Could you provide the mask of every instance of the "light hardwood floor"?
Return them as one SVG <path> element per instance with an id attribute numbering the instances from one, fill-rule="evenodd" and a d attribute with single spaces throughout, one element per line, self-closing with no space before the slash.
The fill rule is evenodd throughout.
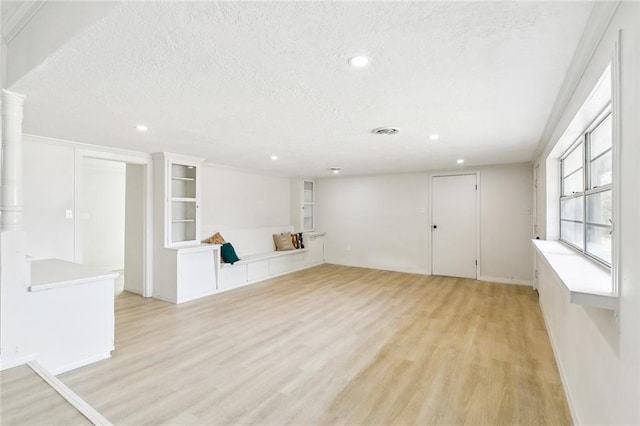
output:
<path id="1" fill-rule="evenodd" d="M 572 423 L 534 290 L 528 287 L 504 285 L 462 279 L 416 275 L 331 265 L 322 266 L 182 305 L 173 305 L 124 293 L 116 301 L 116 348 L 111 359 L 61 375 L 61 380 L 116 425 L 201 424 L 249 424 L 272 425 L 298 424 L 429 425 L 433 424 L 508 425 L 560 425 Z"/>
<path id="2" fill-rule="evenodd" d="M 45 425 L 57 424 L 64 425 L 92 425 L 87 419 L 52 388 L 35 372 L 27 364 L 0 372 L 0 425 L 5 426 L 14 425 L 18 426 Z"/>

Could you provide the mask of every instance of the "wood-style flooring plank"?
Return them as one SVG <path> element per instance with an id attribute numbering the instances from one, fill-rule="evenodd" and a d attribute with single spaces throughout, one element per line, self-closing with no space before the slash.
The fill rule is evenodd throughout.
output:
<path id="1" fill-rule="evenodd" d="M 116 299 L 116 348 L 112 358 L 62 375 L 61 380 L 116 425 L 200 424 L 221 425 L 248 424 L 270 425 L 333 424 L 356 425 L 516 424 L 559 425 L 572 423 L 535 293 L 531 288 L 444 277 L 427 276 L 331 265 L 321 266 L 177 306 L 124 293 Z"/>
<path id="2" fill-rule="evenodd" d="M 70 404 L 52 388 L 35 372 L 27 364 L 0 372 L 0 424 L 4 426 L 57 425 L 91 425 L 92 423 L 88 420 L 74 407 Z"/>

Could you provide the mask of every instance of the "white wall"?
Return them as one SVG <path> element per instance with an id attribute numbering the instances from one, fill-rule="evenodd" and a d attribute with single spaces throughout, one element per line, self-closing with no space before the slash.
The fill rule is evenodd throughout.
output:
<path id="1" fill-rule="evenodd" d="M 530 241 L 532 237 L 533 205 L 533 173 L 531 164 L 514 164 L 481 168 L 480 178 L 481 230 L 480 279 L 491 281 L 505 281 L 525 284 L 531 282 L 533 273 L 532 261 L 533 257 Z"/>
<path id="2" fill-rule="evenodd" d="M 540 169 L 537 197 L 541 213 L 546 211 L 545 159 L 589 94 L 612 57 L 615 42 L 619 29 L 622 37 L 620 56 L 621 65 L 620 116 L 621 127 L 620 150 L 621 154 L 619 195 L 621 204 L 620 221 L 616 226 L 621 250 L 619 254 L 620 293 L 619 328 L 612 312 L 571 304 L 565 291 L 555 279 L 542 260 L 538 259 L 540 303 L 575 421 L 580 424 L 640 424 L 640 287 L 640 264 L 638 256 L 640 252 L 640 151 L 640 89 L 639 85 L 640 67 L 640 2 L 622 2 L 601 39 L 599 34 L 594 35 L 593 40 L 600 40 L 599 44 L 588 46 L 574 60 L 574 64 L 586 63 L 586 69 L 578 65 L 573 67 L 567 81 L 576 80 L 577 86 L 568 88 L 571 96 L 558 117 L 550 117 L 550 122 L 556 122 L 539 159 Z M 545 236 L 546 214 L 538 218 L 541 236 Z"/>
<path id="3" fill-rule="evenodd" d="M 391 175 L 317 179 L 316 184 L 316 200 L 317 230 L 326 231 L 325 246 L 326 261 L 332 263 L 426 274 L 430 273 L 430 225 L 428 216 L 430 199 L 428 192 L 429 173 L 425 172 Z M 531 282 L 533 273 L 532 261 L 533 257 L 530 241 L 532 229 L 532 168 L 528 163 L 477 168 L 480 172 L 480 227 L 481 233 L 480 276 L 498 281 L 523 284 Z"/>
<path id="4" fill-rule="evenodd" d="M 427 237 L 428 230 L 427 215 L 427 178 L 425 173 L 412 173 L 408 174 L 317 179 L 315 200 L 316 230 L 326 232 L 325 243 L 325 260 L 329 263 L 428 274 L 429 264 Z"/>
<path id="5" fill-rule="evenodd" d="M 4 38 L 0 38 L 0 88 L 7 88 L 7 74 L 8 70 L 7 65 L 7 47 Z M 1 13 L 0 11 L 0 19 L 2 19 Z"/>
<path id="6" fill-rule="evenodd" d="M 281 226 L 290 224 L 290 178 L 247 172 L 209 164 L 205 164 L 201 172 L 202 179 L 201 226 L 203 239 L 218 231 L 251 228 Z"/>
<path id="7" fill-rule="evenodd" d="M 24 216 L 24 226 L 27 236 L 27 254 L 39 258 L 56 258 L 73 261 L 75 256 L 74 239 L 74 219 L 65 219 L 65 210 L 75 211 L 74 191 L 75 177 L 75 154 L 74 150 L 64 146 L 41 142 L 36 138 L 25 136 L 23 142 L 23 150 Z"/>
<path id="8" fill-rule="evenodd" d="M 85 157 L 82 161 L 82 181 L 79 194 L 80 204 L 79 213 L 80 217 L 82 253 L 82 264 L 98 267 L 110 270 L 124 269 L 125 207 L 125 194 L 126 176 L 125 163 Z"/>
<path id="9" fill-rule="evenodd" d="M 149 154 L 100 147 L 29 135 L 23 135 L 23 148 L 24 218 L 24 228 L 27 234 L 27 254 L 37 258 L 56 258 L 71 261 L 79 260 L 82 256 L 81 230 L 76 224 L 80 219 L 80 206 L 76 199 L 76 190 L 80 193 L 81 187 L 76 188 L 76 173 L 81 175 L 81 170 L 76 170 L 81 154 L 98 158 L 102 156 L 126 159 L 131 162 L 150 163 Z M 65 210 L 73 211 L 74 219 L 66 219 Z"/>
<path id="10" fill-rule="evenodd" d="M 125 234 L 124 254 L 125 258 L 125 290 L 139 294 L 143 294 L 144 268 L 144 251 L 145 239 L 144 217 L 145 193 L 145 169 L 143 165 L 127 164 L 126 169 Z"/>

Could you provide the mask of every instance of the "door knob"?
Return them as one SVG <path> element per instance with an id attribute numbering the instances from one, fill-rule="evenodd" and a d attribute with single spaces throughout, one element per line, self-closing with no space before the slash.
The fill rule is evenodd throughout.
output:
<path id="1" fill-rule="evenodd" d="M 437 228 L 437 225 L 433 225 L 432 228 L 435 229 Z"/>

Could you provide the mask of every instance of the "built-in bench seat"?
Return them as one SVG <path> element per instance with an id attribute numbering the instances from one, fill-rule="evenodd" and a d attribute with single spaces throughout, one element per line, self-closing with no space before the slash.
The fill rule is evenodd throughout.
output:
<path id="1" fill-rule="evenodd" d="M 232 244 L 240 259 L 233 264 L 218 263 L 216 267 L 217 290 L 222 291 L 235 288 L 292 272 L 319 264 L 324 262 L 324 233 L 317 232 L 304 234 L 305 248 L 285 251 L 276 251 L 273 239 L 273 234 L 288 233 L 292 232 L 292 226 L 287 225 L 283 226 L 236 230 L 223 230 L 219 232 L 226 241 Z M 208 237 L 214 233 L 212 232 L 205 235 Z"/>
<path id="2" fill-rule="evenodd" d="M 308 251 L 306 248 L 302 249 L 283 251 L 274 251 L 243 256 L 240 260 L 234 263 L 233 265 L 226 263 L 221 264 L 221 267 L 230 267 L 235 265 L 257 261 L 276 257 L 285 256 Z"/>

